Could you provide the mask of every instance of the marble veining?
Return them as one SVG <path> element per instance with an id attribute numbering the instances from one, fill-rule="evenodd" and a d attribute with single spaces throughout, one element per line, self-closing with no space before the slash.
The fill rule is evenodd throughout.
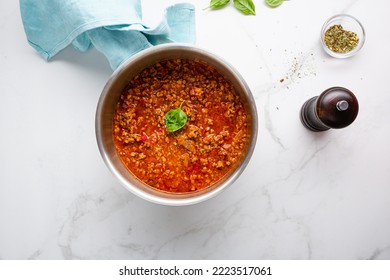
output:
<path id="1" fill-rule="evenodd" d="M 208 0 L 190 1 L 196 6 L 197 45 L 215 53 L 227 60 L 240 72 L 252 90 L 259 115 L 259 136 L 252 160 L 240 178 L 228 189 L 216 197 L 200 204 L 180 208 L 157 205 L 142 200 L 127 192 L 109 172 L 99 154 L 94 133 L 94 115 L 100 93 L 111 72 L 109 65 L 95 49 L 83 54 L 68 47 L 50 62 L 43 61 L 26 42 L 17 1 L 0 2 L 1 43 L 0 48 L 0 130 L 0 259 L 371 259 L 390 259 L 390 166 L 388 162 L 390 135 L 389 117 L 390 91 L 386 70 L 390 64 L 388 49 L 390 34 L 386 28 L 390 23 L 388 1 L 380 0 L 374 2 L 359 0 L 322 1 L 318 0 L 287 1 L 275 9 L 268 8 L 262 1 L 255 1 L 257 16 L 244 16 L 230 6 L 220 10 L 203 10 L 208 4 Z M 299 111 L 304 101 L 335 85 L 347 86 L 357 95 L 361 109 L 355 122 L 345 129 L 314 133 L 305 129 L 300 122 Z M 349 13 L 358 18 L 366 28 L 367 41 L 360 53 L 350 59 L 338 60 L 326 55 L 319 42 L 319 34 L 324 20 L 338 13 Z M 144 0 L 143 4 L 145 20 L 157 23 L 165 6 L 181 1 L 173 0 L 156 1 Z"/>

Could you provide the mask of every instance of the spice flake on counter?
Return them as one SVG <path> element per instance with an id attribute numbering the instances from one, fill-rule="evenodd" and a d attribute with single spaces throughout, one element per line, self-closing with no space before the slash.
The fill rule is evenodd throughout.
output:
<path id="1" fill-rule="evenodd" d="M 287 62 L 289 66 L 287 73 L 278 79 L 279 84 L 283 85 L 286 88 L 290 90 L 289 85 L 303 78 L 310 76 L 317 76 L 315 57 L 313 53 L 305 54 L 301 52 L 295 55 L 292 59 L 292 61 L 289 57 Z M 292 55 L 292 53 L 288 54 L 286 49 L 285 51 L 285 55 Z"/>

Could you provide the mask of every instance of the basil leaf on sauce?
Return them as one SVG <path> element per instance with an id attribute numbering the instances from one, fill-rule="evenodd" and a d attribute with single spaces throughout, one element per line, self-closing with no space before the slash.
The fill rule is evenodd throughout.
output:
<path id="1" fill-rule="evenodd" d="M 234 0 L 234 5 L 236 9 L 237 9 L 243 13 L 247 15 L 255 15 L 255 6 L 252 0 Z"/>
<path id="2" fill-rule="evenodd" d="M 165 119 L 166 127 L 169 132 L 174 132 L 184 127 L 187 121 L 187 116 L 183 110 L 181 108 L 184 101 L 180 104 L 179 108 L 170 110 L 166 115 Z"/>

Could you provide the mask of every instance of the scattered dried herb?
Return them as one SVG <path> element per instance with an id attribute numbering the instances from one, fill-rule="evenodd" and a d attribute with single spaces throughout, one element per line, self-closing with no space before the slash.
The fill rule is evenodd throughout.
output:
<path id="1" fill-rule="evenodd" d="M 326 30 L 324 37 L 324 41 L 327 47 L 332 51 L 338 53 L 346 53 L 351 51 L 359 44 L 359 39 L 358 35 L 354 32 L 345 30 L 341 25 L 337 24 L 332 26 Z"/>

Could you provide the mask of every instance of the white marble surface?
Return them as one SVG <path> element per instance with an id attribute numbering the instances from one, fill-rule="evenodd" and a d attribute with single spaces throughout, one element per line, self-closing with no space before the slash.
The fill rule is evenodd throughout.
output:
<path id="1" fill-rule="evenodd" d="M 231 6 L 217 11 L 201 10 L 208 5 L 208 0 L 191 0 L 197 7 L 197 45 L 218 54 L 230 62 L 243 74 L 254 94 L 259 114 L 259 135 L 256 150 L 249 165 L 238 181 L 221 195 L 201 204 L 179 208 L 151 204 L 127 192 L 109 172 L 99 154 L 94 133 L 94 115 L 100 92 L 112 72 L 104 57 L 94 50 L 82 54 L 69 47 L 47 64 L 27 43 L 20 19 L 18 1 L 0 1 L 0 8 L 0 220 L 0 259 L 390 259 L 390 89 L 389 85 L 390 3 L 386 0 L 369 1 L 365 0 L 289 0 L 277 9 L 270 9 L 260 0 L 254 0 L 257 16 L 243 16 Z M 305 100 L 334 85 L 345 86 L 355 93 L 360 103 L 360 112 L 355 122 L 347 128 L 316 134 L 308 131 L 300 124 L 299 111 Z M 319 33 L 324 20 L 340 12 L 356 16 L 366 28 L 367 40 L 361 52 L 353 58 L 342 60 L 332 59 L 324 53 L 319 42 Z M 161 17 L 164 7 L 177 1 L 149 1 L 143 1 L 145 19 L 152 23 Z"/>

